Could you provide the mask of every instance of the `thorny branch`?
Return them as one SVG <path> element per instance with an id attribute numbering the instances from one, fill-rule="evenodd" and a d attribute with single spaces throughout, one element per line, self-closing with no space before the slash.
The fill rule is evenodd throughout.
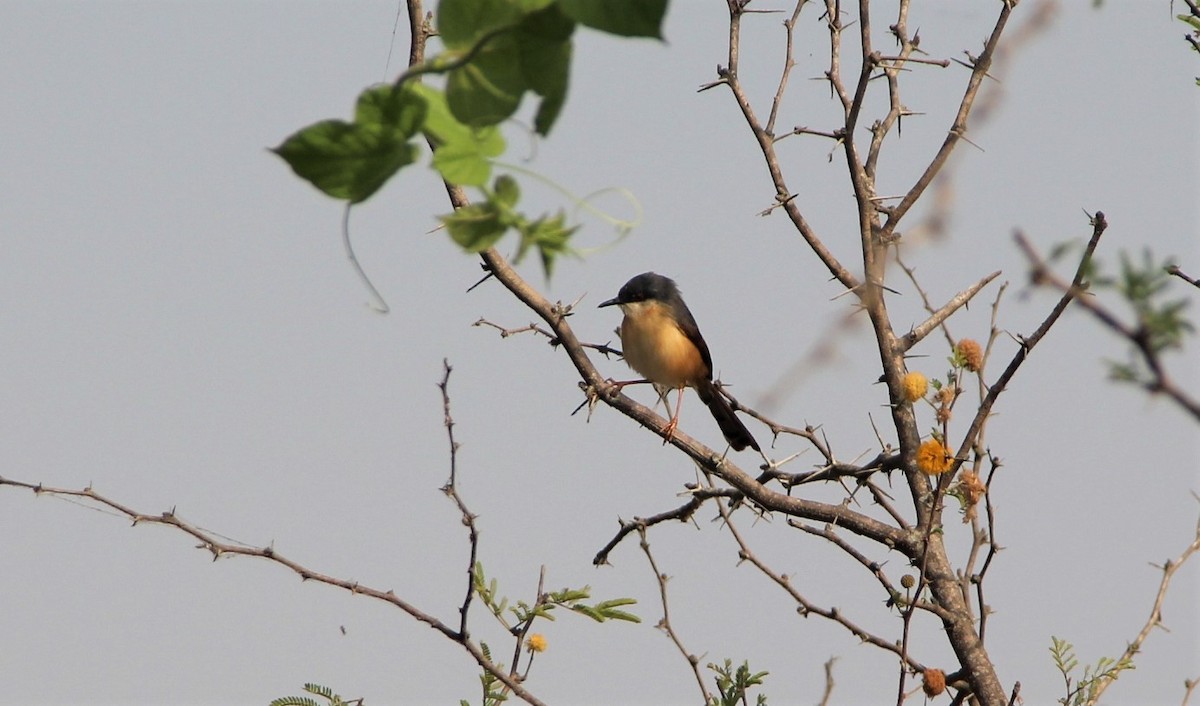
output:
<path id="1" fill-rule="evenodd" d="M 824 663 L 825 686 L 821 700 L 817 706 L 829 706 L 835 684 L 833 673 L 833 668 L 837 658 L 832 657 Z"/>
<path id="2" fill-rule="evenodd" d="M 639 545 L 645 555 L 654 574 L 658 585 L 663 615 L 658 625 L 668 636 L 690 666 L 702 695 L 705 704 L 714 703 L 699 667 L 699 658 L 685 647 L 670 620 L 670 612 L 667 588 L 668 576 L 660 570 L 651 551 L 644 526 L 638 526 L 637 530 L 639 537 Z"/>
<path id="3" fill-rule="evenodd" d="M 911 408 L 898 402 L 897 387 L 905 354 L 997 276 L 991 273 L 937 309 L 927 304 L 931 316 L 904 336 L 896 336 L 883 300 L 883 252 L 899 238 L 898 225 L 942 169 L 959 140 L 964 139 L 971 111 L 1016 0 L 1005 0 L 982 52 L 964 65 L 972 70 L 957 112 L 936 155 L 896 205 L 886 208 L 875 192 L 876 168 L 885 138 L 913 113 L 900 100 L 899 78 L 910 64 L 947 68 L 949 61 L 919 58 L 919 37 L 907 31 L 909 0 L 900 0 L 896 23 L 889 27 L 900 49 L 886 56 L 873 48 L 869 0 L 859 0 L 857 26 L 862 59 L 851 92 L 843 80 L 842 0 L 824 0 L 830 51 L 825 79 L 843 110 L 843 124 L 828 130 L 797 127 L 779 137 L 774 132 L 794 62 L 794 30 L 805 1 L 799 0 L 785 25 L 786 59 L 766 124 L 762 125 L 739 79 L 740 22 L 747 11 L 745 0 L 728 0 L 730 19 L 728 66 L 718 68 L 718 80 L 701 88 L 728 86 L 763 156 L 776 195 L 769 213 L 781 208 L 826 269 L 848 291 L 855 294 L 872 319 L 892 399 L 892 407 L 902 452 L 887 448 L 862 465 L 839 463 L 817 430 L 787 427 L 735 404 L 768 425 L 776 436 L 784 432 L 807 439 L 824 458 L 817 470 L 788 475 L 771 462 L 755 477 L 678 430 L 671 442 L 704 470 L 732 486 L 695 488 L 686 504 L 651 517 L 622 523 L 619 532 L 596 556 L 596 564 L 605 563 L 612 549 L 634 531 L 658 579 L 664 614 L 661 625 L 690 663 L 705 700 L 710 698 L 695 657 L 685 649 L 669 622 L 666 577 L 659 570 L 647 542 L 647 528 L 671 520 L 687 521 L 706 500 L 713 499 L 740 549 L 739 555 L 789 594 L 805 614 L 815 613 L 838 623 L 862 639 L 899 657 L 902 674 L 923 669 L 906 646 L 868 633 L 835 608 L 824 608 L 807 601 L 788 576 L 772 570 L 749 549 L 721 498 L 748 502 L 760 510 L 825 523 L 824 530 L 789 518 L 789 524 L 833 543 L 870 571 L 891 598 L 899 595 L 878 564 L 845 542 L 832 528 L 837 527 L 904 554 L 921 569 L 918 588 L 906 605 L 905 633 L 914 608 L 939 616 L 970 683 L 961 687 L 955 701 L 973 697 L 986 704 L 1008 703 L 982 646 L 986 615 L 981 582 L 998 548 L 993 541 L 979 574 L 955 577 L 940 540 L 940 505 L 947 483 L 931 488 L 926 477 L 913 471 L 912 454 L 919 438 Z M 830 138 L 843 147 L 859 211 L 864 274 L 862 281 L 834 255 L 804 216 L 799 196 L 790 190 L 775 147 L 784 136 L 805 134 Z M 517 696 L 532 704 L 541 703 L 523 688 L 517 675 L 493 664 L 467 634 L 467 621 L 474 585 L 468 584 L 457 630 L 393 594 L 312 571 L 268 548 L 231 543 L 178 518 L 174 512 L 144 515 L 92 491 L 51 488 L 0 478 L 0 484 L 28 488 L 37 493 L 87 499 L 139 523 L 170 525 L 192 536 L 216 559 L 226 555 L 256 556 L 283 565 L 299 576 L 388 602 L 464 646 L 476 661 Z M 667 422 L 600 376 L 586 352 L 589 348 L 607 356 L 620 353 L 609 345 L 580 342 L 567 321 L 573 306 L 549 302 L 514 271 L 506 259 L 493 249 L 481 253 L 484 270 L 546 323 L 510 330 L 481 319 L 476 325 L 497 328 L 503 337 L 525 331 L 547 337 L 552 345 L 561 347 L 579 374 L 590 403 L 602 401 L 660 435 Z M 976 468 L 981 462 L 983 429 L 996 401 L 1025 359 L 1073 299 L 1088 307 L 1079 290 L 1082 273 L 1106 225 L 1099 212 L 1093 220 L 1093 235 L 1073 282 L 1059 287 L 1063 297 L 990 387 L 980 379 L 982 399 L 946 482 L 973 452 Z M 787 490 L 806 483 L 847 478 L 866 486 L 893 524 L 841 505 L 805 500 L 764 486 L 775 479 Z M 451 368 L 447 363 L 441 384 L 451 463 L 450 478 L 444 490 L 461 511 L 470 541 L 469 583 L 473 578 L 478 538 L 475 520 L 456 491 L 456 449 L 447 386 Z M 856 138 L 871 81 L 882 77 L 888 86 L 888 112 L 868 127 L 872 136 L 863 161 Z M 895 470 L 906 471 L 918 522 L 909 522 L 869 476 Z M 423 63 L 426 41 L 434 32 L 420 0 L 408 0 L 411 36 L 410 67 Z M 1153 627 L 1160 625 L 1162 600 L 1174 570 L 1200 548 L 1200 525 L 1196 540 L 1176 561 L 1168 562 L 1150 620 L 1130 649 L 1136 651 Z M 447 196 L 456 209 L 469 204 L 463 188 L 446 183 Z M 966 580 L 976 585 L 980 617 L 976 634 Z M 973 568 L 983 535 L 977 530 L 967 566 Z M 826 702 L 833 687 L 831 660 L 827 665 Z M 989 488 L 1000 462 L 987 454 L 992 463 L 987 482 Z M 986 506 L 989 535 L 993 522 L 990 500 Z M 1198 282 L 1177 271 L 1171 273 L 1199 287 Z M 918 600 L 927 586 L 932 592 L 930 601 Z"/>
<path id="4" fill-rule="evenodd" d="M 1127 646 L 1123 654 L 1115 661 L 1119 663 L 1132 660 L 1139 652 L 1152 631 L 1156 628 L 1164 628 L 1162 620 L 1162 610 L 1172 578 L 1182 565 L 1200 550 L 1200 520 L 1198 520 L 1193 540 L 1174 560 L 1169 559 L 1161 568 L 1162 578 L 1149 617 L 1136 637 Z M 1088 706 L 1098 703 L 1101 695 L 1117 678 L 1116 672 L 1100 676 Z M 1195 687 L 1188 685 L 1188 694 Z"/>
<path id="5" fill-rule="evenodd" d="M 1200 677 L 1193 679 L 1187 679 L 1184 681 L 1185 691 L 1184 697 L 1181 703 L 1181 706 L 1187 706 L 1193 692 L 1200 684 Z"/>
<path id="6" fill-rule="evenodd" d="M 471 325 L 478 327 L 489 327 L 497 330 L 502 339 L 523 333 L 536 333 L 548 339 L 549 346 L 556 347 L 561 343 L 553 333 L 535 323 L 531 323 L 525 327 L 515 328 L 506 328 L 490 321 L 481 318 Z M 580 342 L 581 347 L 592 349 L 606 356 L 622 356 L 621 351 L 607 344 L 599 344 Z M 562 313 L 567 316 L 572 310 L 574 305 L 562 308 Z"/>
<path id="7" fill-rule="evenodd" d="M 160 525 L 174 528 L 198 540 L 197 548 L 209 552 L 215 560 L 239 556 L 248 556 L 263 559 L 285 567 L 305 581 L 311 581 L 343 589 L 355 595 L 363 595 L 392 605 L 462 646 L 480 666 L 494 676 L 518 697 L 535 706 L 543 704 L 505 670 L 488 658 L 464 630 L 458 630 L 396 595 L 392 590 L 382 590 L 363 585 L 358 582 L 320 573 L 278 553 L 273 546 L 257 547 L 226 540 L 219 535 L 180 518 L 173 509 L 159 514 L 148 514 L 137 511 L 88 487 L 80 490 L 52 487 L 0 477 L 0 486 L 24 487 L 39 495 L 81 499 L 112 511 L 132 521 L 133 525 Z M 467 612 L 465 603 L 461 613 Z"/>
<path id="8" fill-rule="evenodd" d="M 1200 288 L 1200 279 L 1191 277 L 1185 273 L 1176 265 L 1172 265 L 1166 268 L 1167 273 L 1171 275 L 1179 278 L 1195 287 Z"/>
<path id="9" fill-rule="evenodd" d="M 635 532 L 644 533 L 646 528 L 668 521 L 679 521 L 684 522 L 689 521 L 707 498 L 697 491 L 688 502 L 674 509 L 645 518 L 635 518 L 631 521 L 619 521 L 620 527 L 618 532 L 594 557 L 593 564 L 597 566 L 608 564 L 608 559 L 611 552 L 628 534 Z"/>
<path id="10" fill-rule="evenodd" d="M 1069 284 L 1057 276 L 1024 236 L 1017 233 L 1017 243 L 1032 267 L 1031 278 L 1033 284 L 1047 286 L 1061 293 L 1064 300 L 1073 300 L 1107 328 L 1130 342 L 1144 361 L 1153 378 L 1146 386 L 1148 391 L 1165 395 L 1200 422 L 1200 400 L 1195 399 L 1180 387 L 1165 369 L 1158 352 L 1151 344 L 1149 334 L 1144 328 L 1131 326 L 1121 321 L 1119 317 L 1101 304 L 1089 294 L 1079 273 Z M 1095 217 L 1103 222 L 1103 213 L 1097 213 Z M 1184 280 L 1192 282 L 1187 276 L 1179 274 Z M 1174 275 L 1177 268 L 1167 270 Z"/>
<path id="11" fill-rule="evenodd" d="M 467 584 L 465 596 L 460 609 L 460 622 L 458 633 L 465 638 L 467 634 L 467 624 L 470 605 L 474 595 L 474 583 L 478 552 L 479 533 L 475 523 L 475 515 L 470 512 L 457 490 L 457 451 L 459 446 L 454 437 L 454 423 L 450 409 L 450 399 L 448 389 L 449 380 L 452 369 L 448 361 L 443 359 L 444 372 L 442 380 L 438 384 L 443 402 L 443 423 L 446 429 L 449 443 L 450 473 L 448 482 L 441 489 L 455 504 L 461 515 L 463 524 L 467 528 L 470 548 L 467 569 Z"/>
<path id="12" fill-rule="evenodd" d="M 738 76 L 741 24 L 746 3 L 729 0 L 730 27 L 728 64 L 718 68 L 718 80 L 701 88 L 728 86 L 763 155 L 776 192 L 777 207 L 782 208 L 825 267 L 849 291 L 855 294 L 871 319 L 889 389 L 894 422 L 900 438 L 900 467 L 906 470 L 921 536 L 909 557 L 921 568 L 920 585 L 928 584 L 939 607 L 946 612 L 942 619 L 975 697 L 986 703 L 1002 704 L 1009 695 L 1001 688 L 975 629 L 969 594 L 953 571 L 939 535 L 942 499 L 951 479 L 971 450 L 977 452 L 973 474 L 977 473 L 984 426 L 995 400 L 1032 346 L 1026 341 L 1016 360 L 985 393 L 981 376 L 981 409 L 971 425 L 950 474 L 933 489 L 923 475 L 914 471 L 914 454 L 920 439 L 912 406 L 903 402 L 904 353 L 939 326 L 996 275 L 991 275 L 938 310 L 930 306 L 930 318 L 904 336 L 896 336 L 884 303 L 884 252 L 899 236 L 897 226 L 945 165 L 958 141 L 965 139 L 970 114 L 1016 2 L 1004 2 L 982 52 L 965 63 L 971 70 L 957 113 L 940 147 L 921 175 L 895 206 L 884 207 L 875 190 L 876 169 L 884 140 L 910 112 L 900 100 L 899 77 L 909 64 L 948 66 L 948 61 L 918 60 L 919 38 L 908 31 L 908 0 L 900 0 L 895 23 L 888 27 L 900 47 L 894 55 L 886 56 L 874 49 L 869 1 L 858 1 L 856 24 L 860 62 L 852 87 L 843 81 L 843 10 L 841 0 L 826 0 L 824 17 L 829 32 L 830 64 L 825 76 L 843 109 L 843 124 L 831 130 L 803 129 L 803 133 L 824 134 L 841 142 L 858 207 L 864 274 L 864 283 L 849 273 L 802 216 L 800 201 L 788 187 L 773 146 L 778 142 L 774 133 L 787 80 L 793 67 L 794 28 L 804 3 L 799 1 L 785 26 L 786 38 L 785 64 L 766 125 L 760 123 Z M 887 80 L 888 113 L 870 126 L 872 139 L 863 160 L 856 142 L 870 82 L 878 71 Z M 838 469 L 830 453 L 825 469 L 793 478 L 823 479 L 830 469 Z M 976 527 L 970 563 L 989 539 Z M 1035 345 L 1061 312 L 1060 308 L 1031 339 Z M 766 480 L 779 477 L 773 463 L 759 479 Z M 985 567 L 994 555 L 995 545 L 991 543 Z M 904 699 L 902 674 L 898 701 Z"/>
<path id="13" fill-rule="evenodd" d="M 733 522 L 730 510 L 718 502 L 719 512 L 726 527 L 730 532 L 739 548 L 739 559 L 748 562 L 785 591 L 797 603 L 799 615 L 806 616 L 815 614 L 839 624 L 860 640 L 895 654 L 910 668 L 918 671 L 924 668 L 908 655 L 904 654 L 896 643 L 872 633 L 851 620 L 837 607 L 821 607 L 806 598 L 799 590 L 789 576 L 773 570 L 753 552 Z M 882 574 L 873 571 L 878 577 L 882 578 Z M 870 562 L 863 563 L 870 569 Z M 884 586 L 888 585 L 884 577 Z"/>
<path id="14" fill-rule="evenodd" d="M 969 115 L 984 79 L 988 74 L 992 59 L 1016 2 L 1012 0 L 1005 0 L 1001 5 L 1000 14 L 982 52 L 971 63 L 972 72 L 955 118 L 941 147 L 922 175 L 899 203 L 891 209 L 881 231 L 886 234 L 893 233 L 900 221 L 917 201 L 944 165 L 958 142 L 967 132 Z"/>
<path id="15" fill-rule="evenodd" d="M 953 297 L 944 305 L 940 309 L 932 311 L 929 318 L 914 328 L 899 340 L 900 350 L 907 351 L 923 339 L 936 328 L 942 325 L 952 314 L 965 305 L 985 286 L 1001 274 L 998 270 L 982 278 L 977 282 Z"/>
<path id="16" fill-rule="evenodd" d="M 1081 258 L 1072 282 L 1048 315 L 1030 336 L 1018 338 L 1021 345 L 995 383 L 989 386 L 986 396 L 981 402 L 973 420 L 956 455 L 956 466 L 960 464 L 974 443 L 999 396 L 1035 347 L 1045 336 L 1074 299 L 1092 257 L 1107 226 L 1104 214 L 1098 210 L 1091 220 L 1093 232 Z M 1023 235 L 1017 234 L 1018 244 L 1025 242 Z"/>

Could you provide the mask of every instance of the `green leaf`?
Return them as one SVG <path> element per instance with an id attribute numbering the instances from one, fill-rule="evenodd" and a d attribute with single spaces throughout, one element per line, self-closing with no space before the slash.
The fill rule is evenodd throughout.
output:
<path id="1" fill-rule="evenodd" d="M 432 163 L 445 180 L 454 184 L 469 186 L 482 186 L 490 177 L 492 165 L 480 152 L 478 144 L 473 142 L 453 142 L 440 146 L 435 152 Z"/>
<path id="2" fill-rule="evenodd" d="M 544 270 L 548 277 L 552 274 L 555 258 L 568 251 L 567 244 L 571 235 L 578 229 L 579 225 L 569 227 L 565 225 L 566 216 L 561 212 L 553 218 L 542 218 L 520 228 L 522 237 L 515 260 L 519 262 L 529 247 L 536 247 L 541 257 Z M 578 610 L 580 606 L 571 606 Z"/>
<path id="3" fill-rule="evenodd" d="M 569 83 L 570 64 L 573 52 L 572 42 L 545 40 L 530 35 L 521 37 L 521 62 L 529 87 L 543 97 L 534 120 L 537 134 L 548 135 L 565 102 Z"/>
<path id="4" fill-rule="evenodd" d="M 589 598 L 591 588 L 589 584 L 581 588 L 565 588 L 550 594 L 551 600 L 561 603 L 577 601 Z"/>
<path id="5" fill-rule="evenodd" d="M 640 617 L 634 614 L 624 611 L 610 609 L 603 612 L 606 619 L 616 620 L 620 620 L 635 623 L 641 623 Z"/>
<path id="6" fill-rule="evenodd" d="M 573 51 L 571 41 L 576 24 L 572 19 L 565 15 L 556 4 L 540 12 L 534 13 L 525 18 L 519 29 L 519 41 L 522 70 L 530 88 L 542 97 L 535 119 L 535 130 L 543 136 L 548 134 L 565 102 L 569 80 L 570 65 Z"/>
<path id="7" fill-rule="evenodd" d="M 427 102 L 423 97 L 414 91 L 412 85 L 406 84 L 398 87 L 388 84 L 365 90 L 358 98 L 355 114 L 355 123 L 364 126 L 374 126 L 393 129 L 399 135 L 406 139 L 414 135 L 425 119 L 427 111 Z"/>
<path id="8" fill-rule="evenodd" d="M 504 234 L 507 228 L 501 220 L 500 215 L 494 204 L 486 202 L 469 205 L 439 218 L 446 226 L 452 239 L 465 250 L 474 253 L 481 252 L 493 246 Z"/>
<path id="9" fill-rule="evenodd" d="M 563 11 L 558 3 L 554 3 L 535 12 L 531 12 L 524 17 L 518 28 L 518 33 L 528 37 L 536 37 L 545 41 L 562 42 L 569 41 L 575 30 L 577 23 Z"/>
<path id="10" fill-rule="evenodd" d="M 516 39 L 511 33 L 493 38 L 469 63 L 450 72 L 446 87 L 446 98 L 451 111 L 457 119 L 468 126 L 479 127 L 498 124 L 512 115 L 519 105 L 522 96 L 528 86 L 521 69 L 521 51 Z"/>
<path id="11" fill-rule="evenodd" d="M 506 143 L 495 127 L 479 128 L 472 128 L 464 124 L 454 117 L 450 110 L 444 93 L 433 87 L 423 84 L 415 84 L 412 89 L 424 99 L 427 109 L 423 131 L 436 145 L 473 140 L 481 145 L 481 150 L 493 157 L 503 152 Z"/>
<path id="12" fill-rule="evenodd" d="M 289 137 L 273 151 L 287 162 L 296 174 L 330 196 L 356 203 L 366 200 L 402 167 L 416 161 L 420 148 L 407 142 L 425 120 L 427 105 L 426 99 L 410 88 L 387 86 L 370 88 L 359 95 L 355 112 L 355 121 L 326 120 L 303 129 Z"/>
<path id="13" fill-rule="evenodd" d="M 501 175 L 496 180 L 494 187 L 495 200 L 500 204 L 508 208 L 515 206 L 519 199 L 520 193 L 519 186 L 516 180 L 510 175 Z"/>
<path id="14" fill-rule="evenodd" d="M 493 192 L 488 194 L 488 200 L 466 206 L 439 218 L 447 227 L 452 239 L 467 252 L 476 253 L 492 247 L 505 233 L 510 226 L 520 226 L 524 219 L 511 211 L 519 197 L 519 188 L 512 176 L 502 175 L 496 179 Z M 489 594 L 494 596 L 496 589 L 494 583 L 489 589 Z M 527 608 L 524 603 L 518 601 L 518 609 Z"/>
<path id="15" fill-rule="evenodd" d="M 335 697 L 333 690 L 329 687 L 313 683 L 305 683 L 303 688 L 307 691 L 324 697 L 327 699 L 331 699 Z"/>
<path id="16" fill-rule="evenodd" d="M 442 41 L 447 48 L 453 50 L 465 50 L 470 48 L 483 36 L 497 29 L 514 24 L 520 20 L 527 10 L 511 0 L 440 0 L 437 11 L 437 20 L 438 32 Z"/>
<path id="17" fill-rule="evenodd" d="M 604 611 L 621 606 L 629 605 L 633 605 L 637 603 L 636 599 L 632 598 L 618 598 L 599 602 L 595 607 L 600 610 Z"/>
<path id="18" fill-rule="evenodd" d="M 662 38 L 661 27 L 667 5 L 667 0 L 559 0 L 559 5 L 566 14 L 581 24 L 616 35 Z"/>
<path id="19" fill-rule="evenodd" d="M 272 151 L 286 161 L 296 174 L 330 196 L 354 203 L 362 202 L 371 196 L 400 168 L 415 161 L 421 152 L 417 146 L 410 144 L 395 130 L 373 125 L 367 126 L 336 120 L 326 120 L 302 129 L 288 138 Z"/>
<path id="20" fill-rule="evenodd" d="M 490 177 L 492 166 L 490 160 L 504 152 L 505 142 L 497 127 L 471 128 L 457 120 L 450 111 L 444 94 L 437 89 L 423 84 L 414 84 L 413 89 L 426 103 L 426 112 L 423 130 L 437 147 L 433 159 L 433 165 L 448 182 L 476 187 L 485 184 Z"/>
<path id="21" fill-rule="evenodd" d="M 451 62 L 469 56 L 469 62 L 450 71 L 446 87 L 447 102 L 458 120 L 470 126 L 495 125 L 511 116 L 517 109 L 525 91 L 532 89 L 542 97 L 535 120 L 535 128 L 540 134 L 547 135 L 565 103 L 572 49 L 570 40 L 577 23 L 550 0 L 445 0 L 438 9 L 442 38 L 449 51 L 444 57 Z"/>
<path id="22" fill-rule="evenodd" d="M 591 618 L 597 622 L 604 622 L 604 616 L 602 615 L 591 606 L 583 604 L 577 604 L 570 607 L 573 611 Z"/>
<path id="23" fill-rule="evenodd" d="M 313 699 L 306 697 L 289 696 L 275 699 L 270 702 L 268 706 L 321 706 L 318 702 Z"/>

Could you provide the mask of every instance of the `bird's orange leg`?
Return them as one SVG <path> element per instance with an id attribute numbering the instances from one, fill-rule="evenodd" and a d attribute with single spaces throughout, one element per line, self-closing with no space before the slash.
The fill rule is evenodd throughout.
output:
<path id="1" fill-rule="evenodd" d="M 664 431 L 664 445 L 670 442 L 673 438 L 678 425 L 679 418 L 682 402 L 686 387 L 682 387 L 678 389 L 678 398 L 675 412 Z"/>
<path id="2" fill-rule="evenodd" d="M 650 383 L 651 381 L 644 379 L 622 381 L 618 381 L 612 378 L 608 378 L 607 382 L 612 385 L 615 386 L 618 392 L 622 391 L 624 387 L 629 385 Z"/>

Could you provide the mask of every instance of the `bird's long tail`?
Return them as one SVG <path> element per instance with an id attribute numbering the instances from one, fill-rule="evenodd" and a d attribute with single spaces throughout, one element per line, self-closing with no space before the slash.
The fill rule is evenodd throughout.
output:
<path id="1" fill-rule="evenodd" d="M 697 386 L 697 393 L 701 400 L 708 407 L 726 439 L 733 449 L 740 451 L 749 446 L 757 451 L 761 451 L 760 446 L 747 428 L 738 417 L 730 404 L 711 380 Z"/>

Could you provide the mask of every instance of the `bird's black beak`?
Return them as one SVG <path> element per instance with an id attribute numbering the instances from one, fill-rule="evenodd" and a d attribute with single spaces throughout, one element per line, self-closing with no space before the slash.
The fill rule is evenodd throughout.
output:
<path id="1" fill-rule="evenodd" d="M 605 301 L 598 305 L 598 308 L 601 308 L 620 304 L 619 297 L 616 297 Z"/>

